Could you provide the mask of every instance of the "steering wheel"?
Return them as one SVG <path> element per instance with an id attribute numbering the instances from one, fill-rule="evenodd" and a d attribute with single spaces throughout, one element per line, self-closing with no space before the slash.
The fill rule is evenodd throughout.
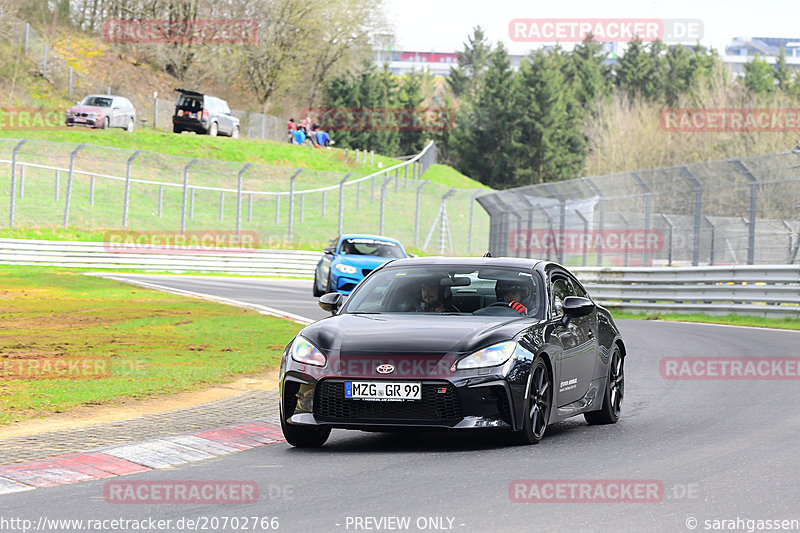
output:
<path id="1" fill-rule="evenodd" d="M 505 307 L 510 308 L 508 302 L 497 301 L 485 307 Z"/>

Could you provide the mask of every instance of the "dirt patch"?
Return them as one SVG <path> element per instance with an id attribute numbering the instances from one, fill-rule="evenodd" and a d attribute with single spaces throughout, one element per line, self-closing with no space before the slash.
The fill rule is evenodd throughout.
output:
<path id="1" fill-rule="evenodd" d="M 41 419 L 27 420 L 16 422 L 0 427 L 0 443 L 3 439 L 90 425 L 95 423 L 116 421 L 193 406 L 229 397 L 246 391 L 259 390 L 269 391 L 277 387 L 278 377 L 278 369 L 247 377 L 239 378 L 229 383 L 215 385 L 205 389 L 171 395 L 161 395 L 149 399 L 133 400 L 118 400 L 113 405 L 82 406 L 63 413 L 54 414 Z"/>

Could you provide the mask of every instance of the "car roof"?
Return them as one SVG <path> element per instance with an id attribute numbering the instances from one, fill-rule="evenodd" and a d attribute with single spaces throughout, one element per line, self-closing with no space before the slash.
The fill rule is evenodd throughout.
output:
<path id="1" fill-rule="evenodd" d="M 546 260 L 509 257 L 420 257 L 416 258 L 398 259 L 386 264 L 386 268 L 402 268 L 414 266 L 474 266 L 478 268 L 505 267 L 523 270 L 532 270 L 543 267 L 549 264 L 556 264 Z"/>
<path id="2" fill-rule="evenodd" d="M 181 93 L 188 95 L 195 96 L 205 96 L 205 94 L 197 91 L 185 89 L 183 88 L 175 88 L 174 90 Z"/>
<path id="3" fill-rule="evenodd" d="M 393 238 L 379 235 L 365 234 L 342 234 L 339 239 L 339 241 L 346 239 L 368 239 L 384 241 L 395 243 L 399 245 L 401 244 L 399 241 Z"/>

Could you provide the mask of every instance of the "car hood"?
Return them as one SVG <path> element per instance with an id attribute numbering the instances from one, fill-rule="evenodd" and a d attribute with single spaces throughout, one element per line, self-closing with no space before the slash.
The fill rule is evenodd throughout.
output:
<path id="1" fill-rule="evenodd" d="M 106 113 L 111 109 L 106 107 L 92 106 L 73 106 L 67 110 L 74 113 Z"/>
<path id="2" fill-rule="evenodd" d="M 339 356 L 390 355 L 437 356 L 466 354 L 495 343 L 509 340 L 516 337 L 519 332 L 537 324 L 535 319 L 527 318 L 450 315 L 435 315 L 420 313 L 402 314 L 344 314 L 324 319 L 307 327 L 300 333 L 326 354 Z"/>
<path id="3" fill-rule="evenodd" d="M 359 268 L 369 268 L 373 269 L 395 258 L 388 257 L 363 255 L 347 255 L 345 256 L 338 256 L 334 259 L 334 263 L 339 264 L 347 264 L 355 266 Z"/>

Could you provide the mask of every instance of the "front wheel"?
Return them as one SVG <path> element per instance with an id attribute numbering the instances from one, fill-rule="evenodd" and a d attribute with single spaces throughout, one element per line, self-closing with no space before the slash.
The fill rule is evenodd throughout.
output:
<path id="1" fill-rule="evenodd" d="M 319 290 L 318 287 L 318 280 L 316 270 L 314 275 L 313 290 L 313 296 L 315 297 L 319 297 L 326 293 L 323 291 Z"/>
<path id="2" fill-rule="evenodd" d="M 297 447 L 320 447 L 326 442 L 330 435 L 331 431 L 330 427 L 301 426 L 297 425 L 289 424 L 286 420 L 283 407 L 280 413 L 280 421 L 283 434 L 287 442 L 291 445 Z"/>
<path id="3" fill-rule="evenodd" d="M 108 118 L 107 116 L 103 118 L 101 125 L 101 129 L 105 130 L 108 129 L 109 125 L 109 116 Z"/>
<path id="4" fill-rule="evenodd" d="M 235 126 L 231 134 L 231 137 L 234 139 L 238 139 L 240 136 L 240 131 L 239 126 Z"/>
<path id="5" fill-rule="evenodd" d="M 621 408 L 624 392 L 624 359 L 621 354 L 619 349 L 616 345 L 609 361 L 609 368 L 608 377 L 604 393 L 602 406 L 600 410 L 584 413 L 585 420 L 591 425 L 599 425 L 616 423 L 621 413 Z"/>
<path id="6" fill-rule="evenodd" d="M 525 407 L 522 430 L 515 434 L 517 442 L 521 444 L 536 444 L 542 439 L 548 425 L 552 400 L 552 379 L 546 365 L 541 357 L 537 357 L 531 368 L 530 383 L 528 398 L 524 403 Z"/>
<path id="7" fill-rule="evenodd" d="M 129 119 L 129 120 L 126 127 L 126 131 L 130 133 L 132 133 L 134 130 L 134 123 L 133 119 Z"/>
<path id="8" fill-rule="evenodd" d="M 218 124 L 214 121 L 210 126 L 209 131 L 209 135 L 212 137 L 216 137 L 218 134 Z"/>

